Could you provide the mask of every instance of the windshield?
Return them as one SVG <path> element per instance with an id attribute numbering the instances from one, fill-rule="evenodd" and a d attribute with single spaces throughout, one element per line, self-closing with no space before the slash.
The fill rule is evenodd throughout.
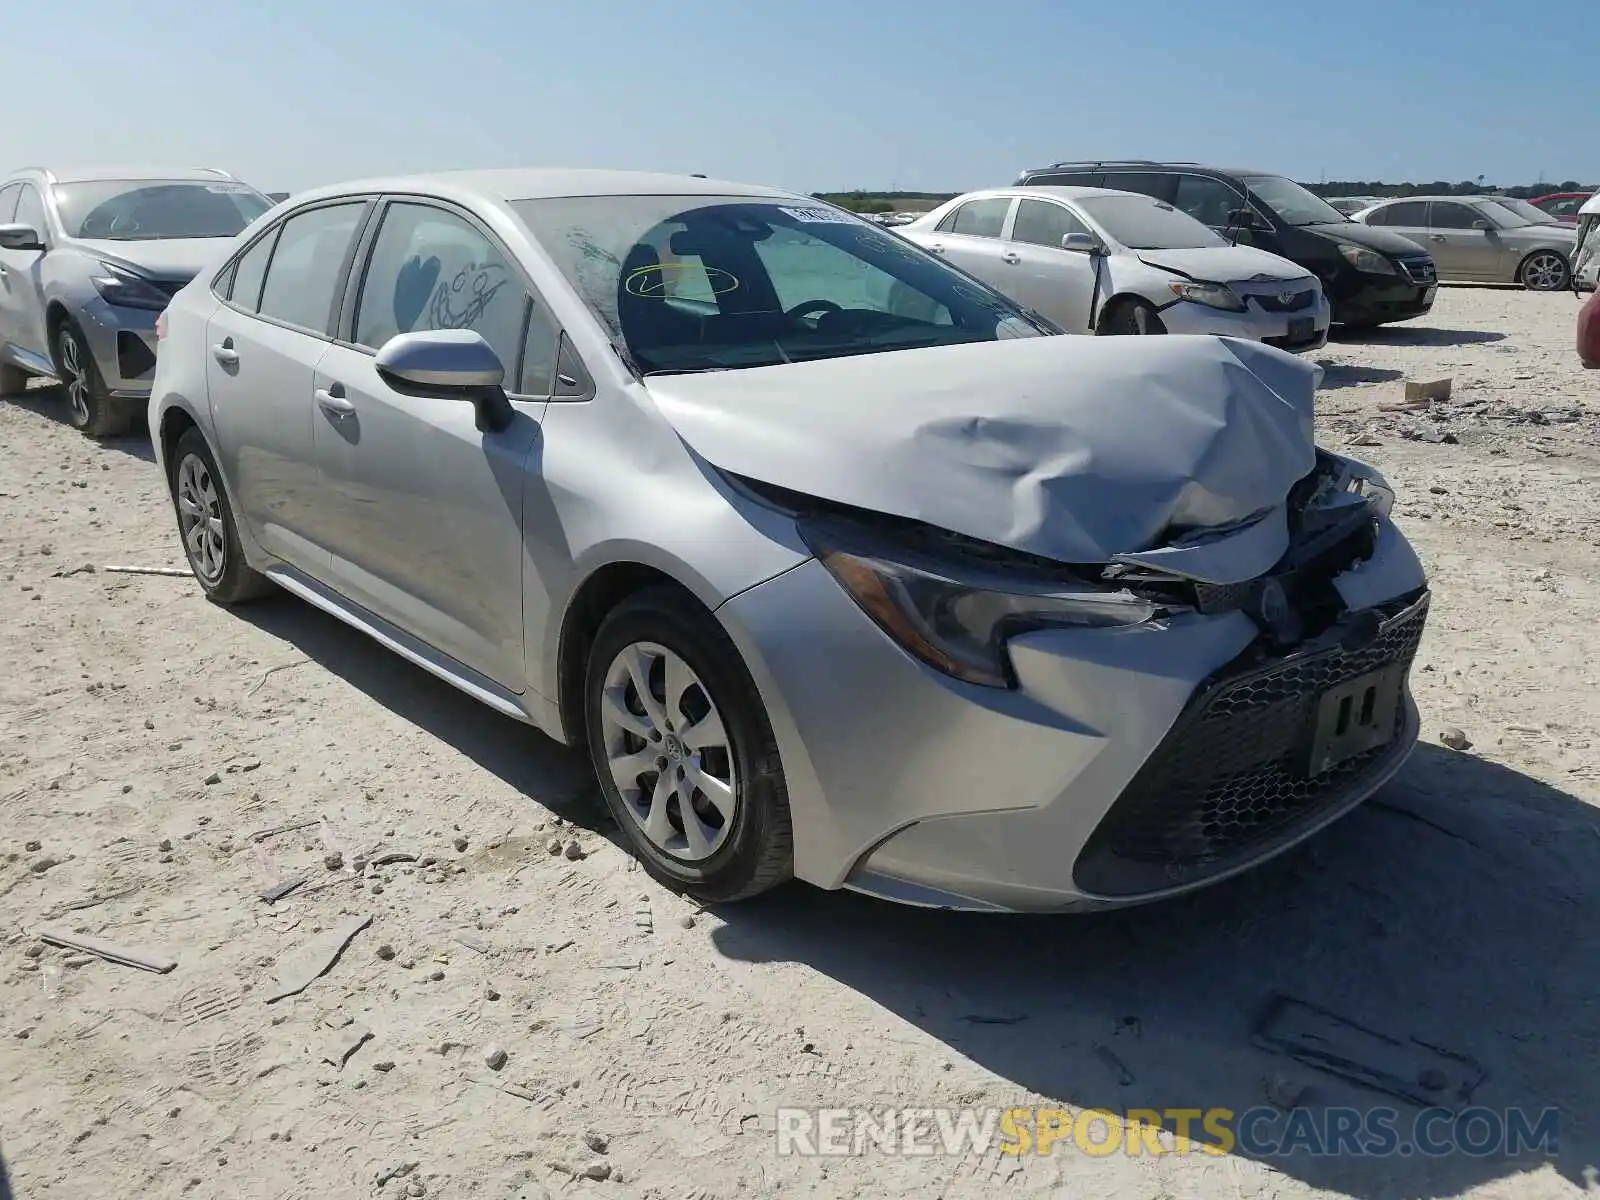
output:
<path id="1" fill-rule="evenodd" d="M 1114 240 L 1131 249 L 1142 250 L 1219 247 L 1231 244 L 1198 220 L 1168 204 L 1142 196 L 1120 195 L 1078 197 L 1077 204 Z"/>
<path id="2" fill-rule="evenodd" d="M 63 229 L 69 237 L 121 241 L 233 237 L 273 205 L 268 199 L 245 185 L 236 182 L 123 180 L 58 184 L 53 190 Z"/>
<path id="3" fill-rule="evenodd" d="M 523 200 L 513 206 L 585 303 L 644 374 L 740 368 L 902 349 L 1042 335 L 1045 331 L 999 294 L 950 268 L 896 234 L 828 206 L 754 197 L 620 195 Z"/>
<path id="4" fill-rule="evenodd" d="M 1348 218 L 1329 204 L 1300 185 L 1285 177 L 1248 177 L 1243 181 L 1258 200 L 1272 210 L 1281 219 L 1291 226 L 1346 222 Z"/>
<path id="5" fill-rule="evenodd" d="M 1537 205 L 1532 205 L 1524 200 L 1513 200 L 1509 197 L 1499 197 L 1496 201 L 1501 208 L 1507 208 L 1522 219 L 1518 224 L 1528 224 L 1528 226 L 1557 226 L 1563 222 L 1551 215 Z"/>

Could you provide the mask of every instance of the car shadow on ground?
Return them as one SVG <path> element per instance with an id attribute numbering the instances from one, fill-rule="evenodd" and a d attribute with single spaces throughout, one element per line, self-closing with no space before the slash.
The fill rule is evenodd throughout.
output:
<path id="1" fill-rule="evenodd" d="M 1492 343 L 1504 340 L 1507 335 L 1497 331 L 1445 329 L 1398 324 L 1366 329 L 1355 329 L 1336 327 L 1330 332 L 1330 342 L 1351 345 L 1381 345 L 1435 347 Z"/>
<path id="2" fill-rule="evenodd" d="M 287 596 L 276 596 L 232 610 L 261 630 L 296 647 L 306 657 L 362 691 L 385 708 L 451 746 L 524 795 L 535 799 L 565 820 L 622 844 L 619 832 L 599 798 L 588 759 L 583 751 L 565 746 L 532 727 L 499 714 L 396 654 L 376 649 L 369 638 L 312 605 Z"/>
<path id="3" fill-rule="evenodd" d="M 1307 1085 L 1306 1108 L 1393 1106 L 1401 1133 L 1421 1109 L 1255 1047 L 1251 1037 L 1266 1002 L 1277 991 L 1308 1000 L 1374 1030 L 1469 1055 L 1488 1072 L 1471 1101 L 1498 1110 L 1522 1105 L 1534 1123 L 1548 1106 L 1560 1109 L 1560 1139 L 1555 1156 L 1271 1157 L 1271 1167 L 1311 1185 L 1361 1197 L 1446 1196 L 1550 1163 L 1579 1186 L 1600 1155 L 1594 1116 L 1600 1096 L 1600 1010 L 1592 997 L 1600 919 L 1600 811 L 1555 788 L 1469 755 L 1423 746 L 1391 786 L 1306 846 L 1233 881 L 1180 900 L 1107 914 L 1072 916 L 988 916 L 905 909 L 855 895 L 792 886 L 761 901 L 719 909 L 728 923 L 713 935 L 719 951 L 738 961 L 799 963 L 855 990 L 1015 1087 L 1019 1104 L 1031 1095 L 1091 1110 L 1231 1108 L 1236 1114 L 1267 1104 L 1265 1079 Z M 987 1103 L 1009 1104 L 1013 1091 L 990 1088 Z M 840 1096 L 839 1105 L 886 1103 L 882 1098 Z M 937 1103 L 927 1096 L 905 1096 L 908 1106 Z"/>
<path id="4" fill-rule="evenodd" d="M 1396 369 L 1376 368 L 1336 363 L 1319 363 L 1323 368 L 1324 376 L 1319 390 L 1334 390 L 1349 387 L 1389 382 L 1403 378 L 1404 372 Z"/>
<path id="5" fill-rule="evenodd" d="M 4 396 L 0 401 L 35 413 L 60 423 L 73 433 L 68 416 L 68 407 L 64 392 L 58 386 L 34 383 L 21 392 Z M 128 436 L 102 439 L 87 443 L 104 450 L 128 455 L 146 462 L 154 462 L 154 452 L 142 413 Z"/>

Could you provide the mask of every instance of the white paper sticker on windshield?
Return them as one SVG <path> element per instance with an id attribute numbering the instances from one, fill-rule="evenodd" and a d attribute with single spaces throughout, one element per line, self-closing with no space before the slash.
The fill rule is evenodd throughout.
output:
<path id="1" fill-rule="evenodd" d="M 779 207 L 781 211 L 797 221 L 805 223 L 829 223 L 850 224 L 854 219 L 845 213 L 826 208 L 798 207 Z"/>
<path id="2" fill-rule="evenodd" d="M 248 193 L 251 189 L 241 183 L 218 183 L 206 185 L 206 191 L 217 194 L 235 194 Z"/>

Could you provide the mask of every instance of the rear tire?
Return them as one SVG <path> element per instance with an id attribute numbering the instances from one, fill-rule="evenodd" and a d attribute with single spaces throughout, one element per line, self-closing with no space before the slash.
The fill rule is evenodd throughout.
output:
<path id="1" fill-rule="evenodd" d="M 793 873 L 792 830 L 785 782 L 776 742 L 761 698 L 731 639 L 714 617 L 686 594 L 673 587 L 653 587 L 624 600 L 600 623 L 585 670 L 584 697 L 589 753 L 605 803 L 644 868 L 662 884 L 710 903 L 749 898 L 787 881 Z"/>
<path id="2" fill-rule="evenodd" d="M 56 367 L 66 394 L 71 425 L 89 438 L 98 439 L 126 435 L 132 427 L 138 406 L 138 401 L 111 397 L 105 387 L 87 340 L 74 320 L 69 317 L 61 320 L 56 329 L 54 340 Z"/>
<path id="3" fill-rule="evenodd" d="M 1167 330 L 1155 308 L 1146 301 L 1139 299 L 1124 299 L 1114 303 L 1110 310 L 1102 318 L 1096 330 L 1099 334 L 1108 336 L 1151 335 L 1165 334 Z"/>
<path id="4" fill-rule="evenodd" d="M 169 464 L 169 484 L 180 535 L 191 570 L 210 600 L 224 607 L 260 597 L 274 590 L 269 580 L 246 564 L 231 506 L 208 444 L 197 428 L 190 428 L 177 440 Z"/>

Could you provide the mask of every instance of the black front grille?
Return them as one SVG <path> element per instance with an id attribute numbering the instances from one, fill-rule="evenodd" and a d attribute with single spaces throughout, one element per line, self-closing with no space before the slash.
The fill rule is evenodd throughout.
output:
<path id="1" fill-rule="evenodd" d="M 1252 297 L 1264 312 L 1278 313 L 1295 312 L 1313 307 L 1317 293 L 1316 289 L 1308 289 L 1292 293 L 1256 294 Z"/>
<path id="2" fill-rule="evenodd" d="M 1429 257 L 1403 258 L 1396 260 L 1409 281 L 1417 285 L 1433 285 L 1437 279 L 1435 262 Z"/>
<path id="3" fill-rule="evenodd" d="M 1080 888 L 1101 895 L 1131 895 L 1176 886 L 1222 872 L 1285 834 L 1336 807 L 1406 750 L 1406 704 L 1396 705 L 1394 739 L 1343 761 L 1320 775 L 1308 773 L 1318 701 L 1326 690 L 1390 666 L 1401 672 L 1403 688 L 1426 622 L 1428 595 L 1418 598 L 1357 615 L 1329 631 L 1321 645 L 1267 662 L 1236 663 L 1200 689 L 1167 736 L 1116 801 L 1089 840 L 1074 872 Z M 1379 626 L 1366 644 L 1346 649 L 1361 621 Z"/>

